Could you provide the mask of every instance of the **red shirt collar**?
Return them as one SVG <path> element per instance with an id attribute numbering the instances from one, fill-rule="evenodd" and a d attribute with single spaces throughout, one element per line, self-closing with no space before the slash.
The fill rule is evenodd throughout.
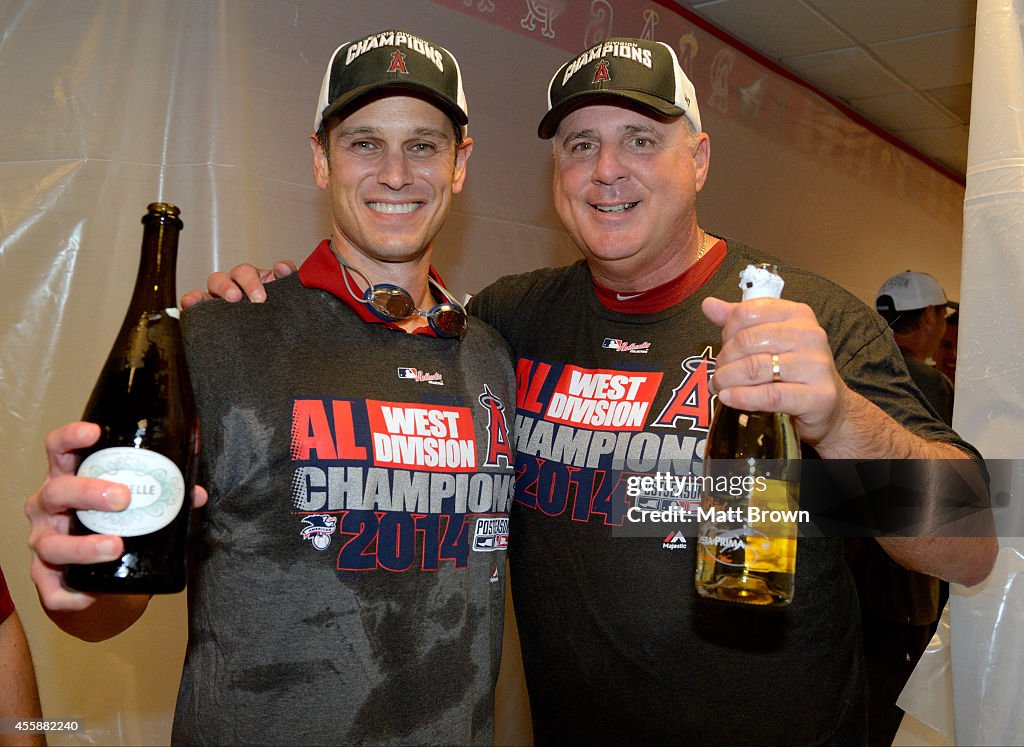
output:
<path id="1" fill-rule="evenodd" d="M 618 312 L 642 314 L 659 312 L 670 307 L 691 295 L 701 287 L 718 269 L 726 257 L 727 245 L 724 240 L 717 239 L 704 256 L 678 276 L 667 282 L 654 288 L 635 294 L 614 291 L 601 285 L 592 277 L 593 286 L 598 299 L 605 307 Z M 619 294 L 630 297 L 624 300 L 619 298 Z"/>
<path id="2" fill-rule="evenodd" d="M 315 288 L 329 292 L 350 307 L 364 322 L 380 324 L 393 329 L 405 331 L 396 324 L 382 319 L 375 315 L 368 305 L 360 302 L 360 298 L 352 292 L 358 289 L 355 283 L 351 283 L 352 291 L 346 286 L 340 263 L 331 249 L 330 239 L 324 239 L 301 265 L 298 272 L 300 283 L 307 288 Z M 413 330 L 413 334 L 437 335 L 427 323 Z M 433 279 L 444 287 L 443 281 L 432 266 L 427 270 Z"/>

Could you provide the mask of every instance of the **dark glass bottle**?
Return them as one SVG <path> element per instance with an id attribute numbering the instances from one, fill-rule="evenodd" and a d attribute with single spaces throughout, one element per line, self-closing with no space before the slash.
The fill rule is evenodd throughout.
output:
<path id="1" fill-rule="evenodd" d="M 783 607 L 790 603 L 794 594 L 801 448 L 793 417 L 785 413 L 741 411 L 718 402 L 705 446 L 703 512 L 697 549 L 696 588 L 702 597 L 762 606 Z M 773 265 L 748 266 L 742 274 L 743 301 L 761 297 L 779 298 L 783 284 Z"/>
<path id="2" fill-rule="evenodd" d="M 174 593 L 182 590 L 186 582 L 186 546 L 198 448 L 198 425 L 177 310 L 175 282 L 178 235 L 182 227 L 177 206 L 153 202 L 145 216 L 140 265 L 129 309 L 83 414 L 83 420 L 100 424 L 101 435 L 95 446 L 82 451 L 78 474 L 115 481 L 132 487 L 131 505 L 123 512 L 80 510 L 72 516 L 71 533 L 79 535 L 97 533 L 121 535 L 125 550 L 118 560 L 95 564 L 66 566 L 64 577 L 68 587 L 87 592 L 134 593 Z"/>

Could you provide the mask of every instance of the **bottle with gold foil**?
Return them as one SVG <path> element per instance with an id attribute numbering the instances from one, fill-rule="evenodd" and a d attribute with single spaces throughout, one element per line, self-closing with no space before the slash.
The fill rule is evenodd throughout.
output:
<path id="1" fill-rule="evenodd" d="M 705 447 L 704 484 L 696 566 L 696 589 L 699 596 L 752 605 L 780 607 L 790 604 L 794 592 L 800 469 L 800 440 L 792 417 L 785 413 L 739 411 L 718 401 Z M 774 265 L 749 265 L 740 275 L 744 301 L 761 297 L 780 298 L 783 282 Z"/>
<path id="2" fill-rule="evenodd" d="M 131 505 L 123 512 L 80 510 L 72 515 L 71 534 L 116 534 L 123 538 L 124 550 L 120 559 L 104 563 L 67 566 L 63 576 L 68 587 L 87 592 L 132 593 L 171 593 L 181 591 L 186 583 L 186 545 L 198 447 L 198 424 L 176 304 L 175 278 L 178 235 L 182 227 L 178 208 L 168 203 L 152 203 L 142 221 L 144 226 L 139 270 L 128 311 L 83 414 L 83 420 L 99 424 L 102 433 L 96 445 L 82 451 L 78 474 L 123 483 L 132 489 Z"/>

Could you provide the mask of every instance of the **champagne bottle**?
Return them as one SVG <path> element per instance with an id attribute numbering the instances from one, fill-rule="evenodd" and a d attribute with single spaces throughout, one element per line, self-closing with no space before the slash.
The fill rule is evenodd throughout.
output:
<path id="1" fill-rule="evenodd" d="M 99 424 L 102 433 L 96 445 L 82 451 L 78 474 L 123 483 L 132 489 L 131 505 L 122 512 L 79 510 L 72 517 L 70 532 L 77 535 L 97 533 L 121 535 L 125 544 L 121 558 L 110 562 L 67 566 L 63 576 L 68 587 L 87 592 L 136 593 L 174 593 L 182 590 L 186 582 L 185 550 L 198 449 L 198 425 L 176 304 L 175 275 L 178 235 L 182 227 L 177 206 L 153 202 L 142 220 L 144 226 L 140 264 L 134 290 L 124 321 L 84 411 L 83 420 Z"/>
<path id="2" fill-rule="evenodd" d="M 799 497 L 800 443 L 793 419 L 785 413 L 739 411 L 718 401 L 705 446 L 704 483 L 695 580 L 698 594 L 705 597 L 754 605 L 780 607 L 788 605 L 793 598 L 797 540 L 796 520 Z M 749 266 L 740 274 L 744 300 L 761 297 L 780 297 L 783 282 L 773 265 Z"/>

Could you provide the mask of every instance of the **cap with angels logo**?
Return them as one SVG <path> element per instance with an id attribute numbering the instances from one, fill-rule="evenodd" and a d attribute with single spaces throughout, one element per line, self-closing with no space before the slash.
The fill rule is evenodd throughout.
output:
<path id="1" fill-rule="evenodd" d="M 468 111 L 458 62 L 448 50 L 412 34 L 398 30 L 388 30 L 340 45 L 332 55 L 322 82 L 314 123 L 314 130 L 319 130 L 322 121 L 353 105 L 366 96 L 387 89 L 414 91 L 426 96 L 439 106 L 465 133 L 468 122 Z"/>
<path id="2" fill-rule="evenodd" d="M 598 44 L 563 64 L 556 72 L 548 85 L 548 110 L 538 128 L 538 135 L 545 140 L 552 137 L 562 119 L 576 108 L 593 102 L 596 97 L 618 97 L 627 99 L 662 115 L 672 117 L 685 116 L 699 133 L 702 129 L 694 86 L 682 70 L 674 50 L 667 44 L 646 39 L 612 38 Z"/>

